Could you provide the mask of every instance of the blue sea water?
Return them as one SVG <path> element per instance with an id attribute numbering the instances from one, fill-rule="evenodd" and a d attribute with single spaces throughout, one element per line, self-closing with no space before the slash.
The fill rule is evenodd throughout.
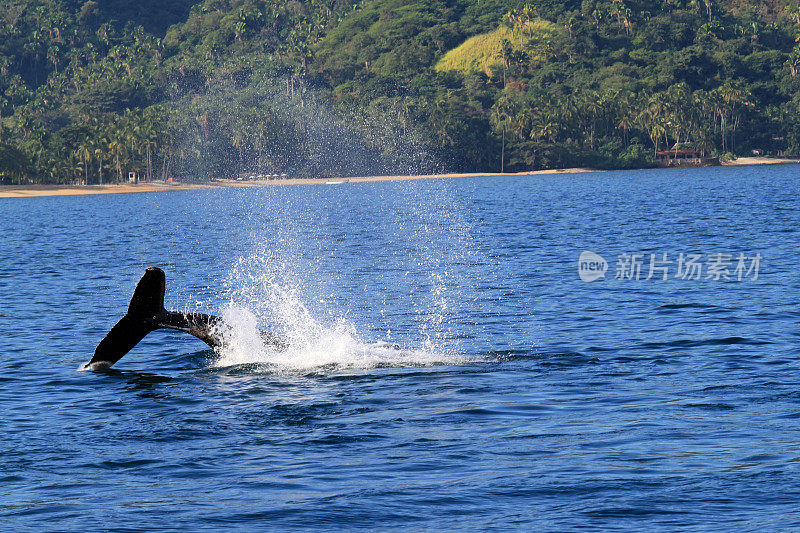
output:
<path id="1" fill-rule="evenodd" d="M 800 234 L 800 166 L 791 165 L 278 187 L 0 200 L 0 527 L 4 530 L 245 530 L 342 529 L 709 530 L 800 530 Z M 217 355 L 196 339 L 166 330 L 153 333 L 108 372 L 79 372 L 101 338 L 123 313 L 137 281 L 148 264 L 167 271 L 167 307 L 221 313 L 231 326 L 229 346 Z M 605 278 L 588 283 L 579 278 L 578 257 L 591 250 L 608 261 Z M 275 353 L 258 344 L 255 326 L 274 330 L 293 343 L 288 352 Z M 700 279 L 681 279 L 689 254 L 699 254 Z"/>

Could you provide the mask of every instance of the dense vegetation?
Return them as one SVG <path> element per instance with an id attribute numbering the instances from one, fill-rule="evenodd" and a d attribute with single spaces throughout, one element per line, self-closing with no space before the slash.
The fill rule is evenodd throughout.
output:
<path id="1" fill-rule="evenodd" d="M 209 0 L 193 5 L 188 1 L 9 0 L 0 4 L 0 182 L 104 182 L 124 179 L 132 169 L 145 178 L 205 178 L 243 173 L 328 175 L 451 170 L 493 171 L 578 166 L 626 168 L 650 165 L 657 150 L 683 144 L 708 153 L 800 153 L 800 5 L 794 0 L 757 2 L 742 0 L 315 0 L 309 1 Z"/>

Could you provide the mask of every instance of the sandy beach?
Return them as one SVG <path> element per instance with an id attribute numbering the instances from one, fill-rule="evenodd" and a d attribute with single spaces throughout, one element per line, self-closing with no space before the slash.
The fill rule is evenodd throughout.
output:
<path id="1" fill-rule="evenodd" d="M 426 179 L 436 179 L 483 176 L 509 176 L 566 173 L 594 172 L 590 169 L 573 168 L 515 173 L 458 173 L 404 176 L 397 175 L 389 176 L 349 177 L 322 179 L 316 178 L 292 178 L 269 180 L 252 180 L 242 181 L 225 179 L 199 183 L 189 183 L 157 181 L 146 183 L 130 184 L 126 183 L 101 185 L 22 185 L 0 186 L 0 198 L 13 198 L 78 195 L 109 194 L 138 193 L 238 187 L 253 187 L 283 185 L 296 185 L 369 182 L 378 181 L 392 181 Z"/>
<path id="2" fill-rule="evenodd" d="M 254 187 L 284 185 L 295 185 L 347 183 L 453 178 L 487 176 L 512 176 L 601 172 L 598 170 L 583 168 L 571 168 L 510 173 L 452 173 L 444 174 L 347 177 L 323 179 L 315 178 L 292 178 L 269 180 L 252 180 L 242 181 L 226 179 L 197 183 L 190 183 L 157 181 L 146 183 L 130 184 L 126 183 L 101 185 L 22 185 L 0 186 L 0 198 L 15 198 L 76 195 L 111 194 L 155 192 L 236 187 Z M 744 157 L 721 164 L 726 166 L 737 165 L 757 165 L 796 164 L 800 161 L 794 159 L 759 157 Z"/>
<path id="3" fill-rule="evenodd" d="M 764 165 L 787 164 L 795 164 L 800 163 L 800 160 L 796 159 L 783 158 L 761 157 L 741 157 L 734 160 L 720 163 L 724 166 L 749 165 Z"/>

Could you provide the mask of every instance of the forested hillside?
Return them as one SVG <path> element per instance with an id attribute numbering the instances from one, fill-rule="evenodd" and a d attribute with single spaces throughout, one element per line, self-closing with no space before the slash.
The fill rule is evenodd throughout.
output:
<path id="1" fill-rule="evenodd" d="M 240 174 L 338 175 L 453 170 L 489 171 L 578 166 L 621 168 L 652 165 L 655 151 L 679 144 L 711 154 L 748 154 L 754 149 L 790 155 L 800 153 L 800 8 L 796 0 L 759 2 L 739 0 L 539 0 L 315 0 L 311 1 L 209 0 L 193 5 L 188 1 L 10 0 L 0 3 L 0 182 L 105 182 L 123 179 L 131 169 L 148 179 L 230 177 Z"/>

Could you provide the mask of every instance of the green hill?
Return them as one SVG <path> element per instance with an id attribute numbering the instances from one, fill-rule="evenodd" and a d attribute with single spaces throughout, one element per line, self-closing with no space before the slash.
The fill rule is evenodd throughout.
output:
<path id="1" fill-rule="evenodd" d="M 444 54 L 434 67 L 437 72 L 455 71 L 465 74 L 483 73 L 490 78 L 502 70 L 504 61 L 531 61 L 543 58 L 542 50 L 558 34 L 560 29 L 557 25 L 547 21 L 538 20 L 527 23 L 516 32 L 503 25 L 495 30 L 468 38 L 464 43 Z"/>
<path id="2" fill-rule="evenodd" d="M 204 178 L 242 173 L 349 174 L 454 170 L 514 170 L 581 165 L 620 168 L 651 165 L 655 151 L 680 143 L 711 154 L 749 154 L 755 149 L 775 154 L 800 154 L 800 7 L 796 1 L 584 0 L 580 1 L 454 0 L 289 0 L 206 0 L 200 3 L 48 0 L 9 0 L 0 6 L 0 183 L 121 180 L 132 170 L 148 177 Z"/>

